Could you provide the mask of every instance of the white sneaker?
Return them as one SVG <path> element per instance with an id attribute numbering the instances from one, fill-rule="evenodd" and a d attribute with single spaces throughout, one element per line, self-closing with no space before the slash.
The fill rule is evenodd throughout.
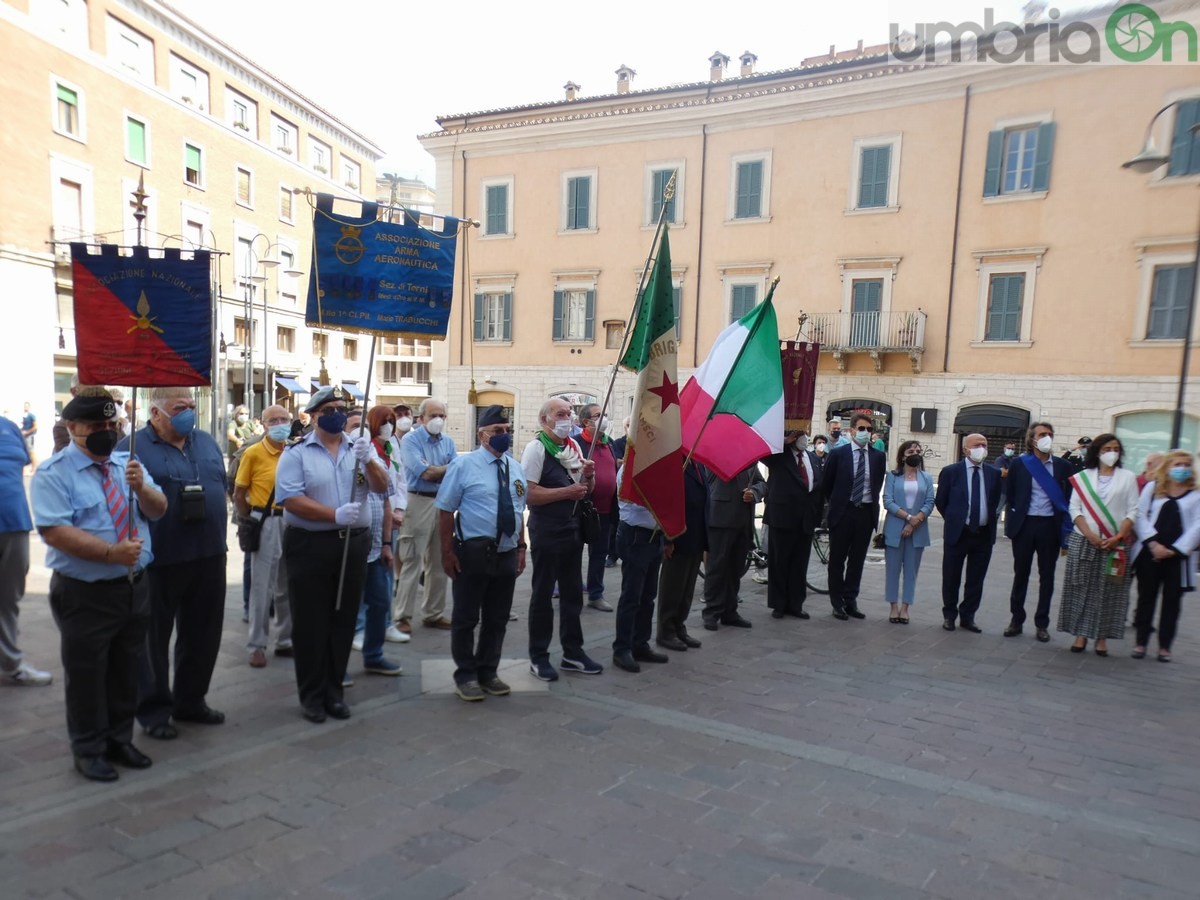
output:
<path id="1" fill-rule="evenodd" d="M 361 651 L 364 643 L 364 632 L 357 632 L 352 643 L 352 649 L 355 651 Z"/>
<path id="2" fill-rule="evenodd" d="M 385 634 L 385 638 L 386 642 L 403 643 L 411 641 L 411 636 L 402 632 L 394 625 L 389 625 Z"/>
<path id="3" fill-rule="evenodd" d="M 45 686 L 51 684 L 53 677 L 51 673 L 47 671 L 37 670 L 23 660 L 13 672 L 5 674 L 10 683 L 21 686 Z"/>

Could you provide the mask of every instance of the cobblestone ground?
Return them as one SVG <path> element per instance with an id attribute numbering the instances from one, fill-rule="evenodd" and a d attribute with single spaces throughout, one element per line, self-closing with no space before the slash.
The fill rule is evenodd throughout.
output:
<path id="1" fill-rule="evenodd" d="M 223 727 L 182 726 L 176 742 L 136 738 L 156 763 L 109 786 L 85 782 L 73 771 L 65 731 L 57 634 L 48 611 L 40 542 L 35 538 L 29 592 L 22 608 L 23 644 L 31 662 L 55 671 L 54 688 L 0 690 L 0 896 L 15 897 L 424 898 L 765 898 L 1193 898 L 1200 895 L 1200 622 L 1188 597 L 1174 664 L 1131 660 L 1129 640 L 1111 643 L 1112 657 L 1067 653 L 1067 636 L 1039 645 L 1031 634 L 1004 639 L 1012 551 L 1003 539 L 996 548 L 977 635 L 940 629 L 940 546 L 927 550 L 911 626 L 888 624 L 881 561 L 868 563 L 863 599 L 866 621 L 836 622 L 824 597 L 810 597 L 811 621 L 770 619 L 762 586 L 744 580 L 743 611 L 755 627 L 705 632 L 693 612 L 692 629 L 705 645 L 634 675 L 611 669 L 599 677 L 568 677 L 548 686 L 529 679 L 523 656 L 529 576 L 522 577 L 506 650 L 514 695 L 466 705 L 450 694 L 449 633 L 419 628 L 410 644 L 388 646 L 407 671 L 399 680 L 364 674 L 358 653 L 351 659 L 353 719 L 315 726 L 300 719 L 290 660 L 272 657 L 266 670 L 249 669 L 240 614 L 241 554 L 231 554 L 225 637 L 209 703 L 229 714 Z M 614 615 L 586 610 L 584 625 L 591 655 L 608 664 Z M 616 602 L 620 569 L 607 571 L 609 600 Z"/>

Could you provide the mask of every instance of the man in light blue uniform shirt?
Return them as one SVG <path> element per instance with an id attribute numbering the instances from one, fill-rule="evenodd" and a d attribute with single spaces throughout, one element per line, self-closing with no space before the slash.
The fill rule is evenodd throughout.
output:
<path id="1" fill-rule="evenodd" d="M 491 405 L 481 413 L 478 423 L 479 449 L 452 462 L 440 489 L 437 503 L 443 569 L 452 582 L 453 599 L 451 649 L 455 664 L 456 694 L 465 701 L 483 700 L 486 694 L 504 696 L 511 690 L 497 675 L 516 579 L 525 569 L 526 553 L 523 518 L 527 483 L 521 466 L 507 451 L 511 448 L 512 430 L 502 406 Z M 477 623 L 481 626 L 477 645 L 473 634 Z"/>
<path id="2" fill-rule="evenodd" d="M 666 663 L 669 659 L 667 655 L 655 651 L 650 644 L 661 562 L 663 557 L 663 535 L 653 515 L 647 507 L 623 498 L 620 493 L 624 470 L 623 465 L 617 476 L 619 519 L 617 534 L 618 553 L 622 561 L 622 585 L 616 613 L 616 626 L 613 644 L 613 665 L 632 673 L 640 672 L 639 662 Z"/>
<path id="3" fill-rule="evenodd" d="M 314 724 L 325 721 L 327 714 L 342 720 L 352 715 L 344 701 L 342 685 L 351 649 L 371 544 L 369 505 L 365 502 L 368 491 L 387 493 L 389 478 L 367 434 L 354 439 L 343 433 L 351 396 L 340 387 L 326 386 L 312 396 L 305 411 L 313 415 L 317 425 L 307 437 L 283 451 L 276 472 L 276 499 L 284 508 L 284 545 L 293 623 L 293 645 L 297 685 L 303 716 Z"/>
<path id="4" fill-rule="evenodd" d="M 421 424 L 411 429 L 400 441 L 401 464 L 407 479 L 408 499 L 404 527 L 397 542 L 400 571 L 395 608 L 395 615 L 402 631 L 411 629 L 420 579 L 424 575 L 424 594 L 420 612 L 421 622 L 427 627 L 450 629 L 452 624 L 444 617 L 447 581 L 441 565 L 442 550 L 435 501 L 449 465 L 458 455 L 453 438 L 443 434 L 447 408 L 441 400 L 426 398 L 419 407 Z"/>
<path id="5" fill-rule="evenodd" d="M 137 663 L 150 615 L 148 585 L 143 572 L 153 559 L 148 521 L 158 519 L 166 512 L 167 499 L 143 468 L 126 453 L 113 453 L 119 438 L 116 404 L 109 392 L 90 387 L 68 403 L 62 414 L 72 443 L 41 465 L 31 481 L 34 522 L 48 547 L 45 564 L 53 571 L 49 592 L 50 606 L 61 635 L 61 653 L 64 666 L 67 722 L 76 769 L 89 780 L 114 781 L 119 777 L 111 762 L 131 768 L 148 768 L 152 761 L 133 746 L 132 736 L 137 697 Z"/>

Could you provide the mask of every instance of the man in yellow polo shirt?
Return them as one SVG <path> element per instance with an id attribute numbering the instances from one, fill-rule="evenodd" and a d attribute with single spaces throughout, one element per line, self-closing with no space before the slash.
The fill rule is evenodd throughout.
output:
<path id="1" fill-rule="evenodd" d="M 286 568 L 282 552 L 283 524 L 283 508 L 274 501 L 277 465 L 291 432 L 291 415 L 283 406 L 273 405 L 264 410 L 263 419 L 266 430 L 263 439 L 244 450 L 237 472 L 233 499 L 240 516 L 262 522 L 258 550 L 251 553 L 251 586 L 249 602 L 249 665 L 256 668 L 265 667 L 272 605 L 277 624 L 275 656 L 292 656 L 290 605 L 288 600 Z"/>

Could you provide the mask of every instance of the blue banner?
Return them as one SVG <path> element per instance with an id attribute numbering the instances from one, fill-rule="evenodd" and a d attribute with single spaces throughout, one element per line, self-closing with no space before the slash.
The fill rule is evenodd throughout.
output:
<path id="1" fill-rule="evenodd" d="M 437 340 L 445 340 L 452 301 L 458 219 L 445 216 L 442 234 L 420 227 L 408 213 L 405 224 L 376 221 L 377 203 L 362 203 L 360 218 L 333 213 L 334 196 L 318 193 L 314 214 L 313 270 L 310 279 L 305 321 L 309 326 L 348 331 L 391 334 Z"/>

